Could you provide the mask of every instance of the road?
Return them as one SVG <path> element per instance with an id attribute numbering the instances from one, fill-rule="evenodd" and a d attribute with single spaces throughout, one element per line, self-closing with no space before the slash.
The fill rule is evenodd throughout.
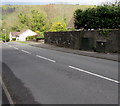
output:
<path id="1" fill-rule="evenodd" d="M 41 48 L 33 47 L 27 44 L 16 43 L 14 42 L 10 42 L 8 43 L 2 44 L 2 54 L 3 52 L 2 59 L 3 71 L 2 73 L 3 79 L 10 92 L 15 103 L 22 104 L 31 104 L 29 103 L 36 104 L 118 104 L 118 83 L 119 85 L 118 76 L 118 63 L 114 61 L 106 60 L 83 56 L 51 50 Z"/>

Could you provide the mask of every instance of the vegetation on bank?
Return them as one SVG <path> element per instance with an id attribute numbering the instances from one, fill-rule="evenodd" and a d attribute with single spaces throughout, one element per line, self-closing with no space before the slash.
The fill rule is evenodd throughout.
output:
<path id="1" fill-rule="evenodd" d="M 41 36 L 30 37 L 26 38 L 29 40 L 30 39 L 43 39 L 44 37 L 44 32 L 49 32 L 47 31 L 56 32 L 63 31 L 67 31 L 67 26 L 72 17 L 74 16 L 75 28 L 78 29 L 102 29 L 113 29 L 120 28 L 120 6 L 118 5 L 107 5 L 95 6 L 91 6 L 71 5 L 51 5 L 25 6 L 16 6 L 6 5 L 2 7 L 3 13 L 3 17 L 1 18 L 2 22 L 2 24 L 1 33 L 3 28 L 6 29 L 7 36 L 9 32 L 14 31 L 14 32 L 23 30 L 24 29 L 30 29 L 36 32 L 36 33 Z M 103 35 L 107 35 L 108 31 L 104 30 L 106 31 L 102 31 Z M 1 38 L 5 39 L 5 35 L 1 35 L 4 36 Z M 74 28 L 70 30 L 75 30 Z M 6 37 L 7 40 L 8 37 Z"/>
<path id="2" fill-rule="evenodd" d="M 18 41 L 16 42 L 21 43 L 28 44 L 28 42 L 22 41 Z"/>
<path id="3" fill-rule="evenodd" d="M 23 29 L 30 29 L 34 31 L 39 30 L 37 31 L 42 31 L 41 33 L 45 32 L 43 31 L 48 31 L 52 29 L 51 26 L 56 23 L 58 22 L 62 24 L 66 24 L 67 25 L 73 16 L 74 11 L 79 8 L 85 10 L 83 9 L 90 8 L 94 7 L 96 6 L 82 5 L 73 5 L 55 4 L 52 4 L 48 5 L 6 5 L 2 6 L 2 12 L 3 10 L 1 21 L 2 19 L 2 27 L 1 29 L 5 28 L 8 35 L 12 30 L 12 32 L 19 31 Z M 33 17 L 33 14 L 37 14 L 37 12 L 39 12 L 37 16 L 38 17 L 45 18 L 44 20 L 42 19 L 38 19 L 38 18 L 34 20 L 32 17 Z M 43 20 L 44 22 L 44 23 L 39 25 L 40 20 Z M 21 20 L 20 21 L 20 16 L 23 19 Z M 41 26 L 42 24 L 42 28 L 40 28 Z M 32 12 L 33 11 L 35 12 Z"/>

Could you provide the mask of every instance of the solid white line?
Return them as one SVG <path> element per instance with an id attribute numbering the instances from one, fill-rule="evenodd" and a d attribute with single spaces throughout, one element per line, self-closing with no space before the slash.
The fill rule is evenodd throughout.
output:
<path id="1" fill-rule="evenodd" d="M 14 47 L 14 49 L 19 50 L 18 48 Z"/>
<path id="2" fill-rule="evenodd" d="M 36 55 L 37 57 L 50 61 L 55 63 L 56 61 L 53 60 L 39 55 Z"/>
<path id="3" fill-rule="evenodd" d="M 77 68 L 72 66 L 68 66 L 71 68 L 85 73 L 95 76 L 100 77 L 100 78 L 108 80 L 116 83 L 120 83 L 119 81 L 109 78 L 106 77 L 101 75 L 97 74 L 87 71 L 86 71 L 82 69 Z"/>
<path id="4" fill-rule="evenodd" d="M 32 54 L 29 52 L 24 50 L 20 50 L 23 52 L 28 54 Z"/>
<path id="5" fill-rule="evenodd" d="M 8 100 L 10 104 L 10 105 L 14 106 L 14 103 L 12 99 L 8 90 L 7 89 L 7 88 L 2 80 L 1 74 L 0 76 L 0 83 L 5 93 Z"/>

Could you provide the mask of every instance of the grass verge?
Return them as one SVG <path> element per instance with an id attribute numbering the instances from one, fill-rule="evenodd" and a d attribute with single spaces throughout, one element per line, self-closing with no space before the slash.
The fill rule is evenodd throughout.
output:
<path id="1" fill-rule="evenodd" d="M 21 43 L 28 44 L 28 42 L 22 41 L 17 41 L 15 42 Z"/>

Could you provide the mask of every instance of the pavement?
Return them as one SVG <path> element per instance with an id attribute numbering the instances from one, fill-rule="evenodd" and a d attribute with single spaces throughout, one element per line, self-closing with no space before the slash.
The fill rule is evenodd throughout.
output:
<path id="1" fill-rule="evenodd" d="M 104 59 L 115 61 L 119 61 L 118 54 L 116 53 L 111 54 L 109 53 L 103 53 L 93 52 L 87 51 L 77 50 L 61 47 L 60 47 L 48 44 L 44 44 L 44 42 L 37 42 L 39 43 L 35 42 L 30 42 L 29 40 L 28 44 L 32 46 L 43 48 L 53 50 L 60 51 L 64 52 L 69 53 L 80 55 L 92 57 Z"/>
<path id="2" fill-rule="evenodd" d="M 43 48 L 39 48 L 34 46 L 30 46 L 29 44 L 24 44 L 13 42 L 7 42 L 9 43 L 4 43 L 0 49 L 1 49 L 3 54 L 2 57 L 2 63 L 3 69 L 2 74 L 3 80 L 5 83 L 13 99 L 14 103 L 19 104 L 107 104 L 113 104 L 118 104 L 118 87 L 119 83 L 118 78 L 118 62 L 104 59 L 96 58 L 69 53 L 53 50 Z"/>

